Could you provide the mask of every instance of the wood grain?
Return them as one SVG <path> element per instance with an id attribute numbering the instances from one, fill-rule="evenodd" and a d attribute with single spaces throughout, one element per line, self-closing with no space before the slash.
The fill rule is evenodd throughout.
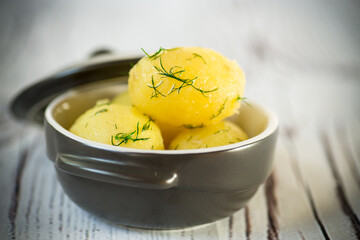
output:
<path id="1" fill-rule="evenodd" d="M 93 0 L 66 1 L 16 0 L 0 1 L 0 82 L 0 188 L 0 239 L 67 239 L 71 240 L 94 239 L 244 239 L 248 240 L 267 239 L 333 239 L 360 239 L 360 68 L 360 14 L 360 3 L 351 0 L 339 1 L 332 0 L 302 1 L 189 1 L 126 1 L 108 0 L 100 2 Z M 76 206 L 63 191 L 57 180 L 53 165 L 45 156 L 45 142 L 41 128 L 14 121 L 9 114 L 8 104 L 19 90 L 49 75 L 62 68 L 86 59 L 92 51 L 104 47 L 116 50 L 119 54 L 140 53 L 140 48 L 156 49 L 160 46 L 167 47 L 188 45 L 210 47 L 238 61 L 247 74 L 246 97 L 266 104 L 276 112 L 280 121 L 280 132 L 276 149 L 273 173 L 252 199 L 247 206 L 230 217 L 204 226 L 171 231 L 154 231 L 130 228 L 109 223 L 95 217 Z"/>

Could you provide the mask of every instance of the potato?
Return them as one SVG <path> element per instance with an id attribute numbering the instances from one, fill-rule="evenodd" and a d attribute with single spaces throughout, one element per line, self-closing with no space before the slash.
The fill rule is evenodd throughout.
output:
<path id="1" fill-rule="evenodd" d="M 157 126 L 160 128 L 165 147 L 166 149 L 169 145 L 171 141 L 176 136 L 182 131 L 185 129 L 182 127 L 176 127 L 166 124 L 158 122 L 156 122 Z M 132 105 L 129 93 L 129 91 L 124 91 L 116 96 L 111 103 L 115 104 L 128 105 Z"/>
<path id="2" fill-rule="evenodd" d="M 182 132 L 172 141 L 169 148 L 173 150 L 190 149 L 206 148 L 220 146 L 234 143 L 242 141 L 248 139 L 247 134 L 239 127 L 233 123 L 226 121 L 222 121 L 222 122 L 207 126 L 207 127 L 192 129 L 187 129 Z"/>
<path id="3" fill-rule="evenodd" d="M 131 106 L 112 104 L 103 101 L 87 111 L 79 117 L 71 127 L 69 131 L 81 137 L 97 142 L 124 147 L 142 149 L 156 149 L 160 150 L 164 149 L 163 140 L 158 126 L 148 117 L 139 112 L 138 110 Z"/>
<path id="4" fill-rule="evenodd" d="M 132 103 L 142 112 L 149 116 L 153 119 L 162 123 L 174 126 L 184 126 L 190 128 L 204 126 L 218 122 L 236 112 L 241 101 L 239 101 L 243 95 L 245 84 L 245 78 L 243 72 L 236 62 L 231 61 L 215 51 L 209 49 L 197 47 L 181 47 L 183 48 L 165 49 L 161 49 L 156 53 L 143 58 L 130 70 L 129 77 L 129 91 Z"/>
<path id="5" fill-rule="evenodd" d="M 121 93 L 116 96 L 115 97 L 112 101 L 113 104 L 131 105 L 132 105 L 132 103 L 130 97 L 128 89 L 127 91 L 125 91 Z"/>

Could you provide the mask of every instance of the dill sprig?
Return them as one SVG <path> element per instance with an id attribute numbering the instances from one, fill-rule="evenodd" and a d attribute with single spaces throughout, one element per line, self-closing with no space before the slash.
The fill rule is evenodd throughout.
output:
<path id="1" fill-rule="evenodd" d="M 171 78 L 181 82 L 180 86 L 176 87 L 177 86 L 173 85 L 170 91 L 166 96 L 171 94 L 172 93 L 177 91 L 179 94 L 181 89 L 187 87 L 191 87 L 195 90 L 200 92 L 203 96 L 207 97 L 205 94 L 213 92 L 219 89 L 217 88 L 210 90 L 203 90 L 194 86 L 195 80 L 199 77 L 195 77 L 192 79 L 181 78 L 181 74 L 186 71 L 184 70 L 174 71 L 174 69 L 179 68 L 181 68 L 179 66 L 175 66 L 170 68 L 168 72 L 163 65 L 161 57 L 160 59 L 160 68 L 156 66 L 153 67 L 158 71 L 158 72 L 161 76 Z M 157 96 L 157 94 L 154 95 Z"/>
<path id="2" fill-rule="evenodd" d="M 153 76 L 152 77 L 151 85 L 149 84 L 148 83 L 148 87 L 152 88 L 154 91 L 151 96 L 151 98 L 156 97 L 157 99 L 158 95 L 164 96 L 162 97 L 166 97 L 166 95 L 165 95 L 158 90 L 158 88 L 163 82 L 164 81 L 159 82 L 156 86 L 155 84 Z"/>
<path id="3" fill-rule="evenodd" d="M 150 58 L 148 59 L 155 60 L 161 56 L 167 49 L 160 47 L 159 50 L 152 55 L 149 55 L 142 47 L 141 50 Z"/>
<path id="4" fill-rule="evenodd" d="M 148 130 L 149 130 L 151 122 L 152 122 L 152 119 L 149 119 L 148 122 L 147 122 L 143 125 L 141 130 L 142 132 Z"/>
<path id="5" fill-rule="evenodd" d="M 109 111 L 107 110 L 109 109 L 104 109 L 106 108 L 102 109 L 96 112 L 94 115 L 95 116 L 101 113 Z"/>
<path id="6" fill-rule="evenodd" d="M 244 101 L 248 98 L 245 97 L 243 98 L 238 95 L 238 98 L 237 96 L 236 101 L 241 101 L 239 100 Z"/>
<path id="7" fill-rule="evenodd" d="M 210 120 L 211 120 L 217 117 L 222 113 L 225 108 L 225 105 L 228 99 L 227 97 L 226 99 L 223 104 L 222 104 L 220 108 L 216 114 L 212 114 L 210 118 Z"/>
<path id="8" fill-rule="evenodd" d="M 241 98 L 243 97 L 238 96 L 236 99 L 236 101 L 242 101 L 247 105 L 250 107 L 253 107 L 250 103 L 246 101 L 247 97 Z"/>
<path id="9" fill-rule="evenodd" d="M 112 134 L 111 138 L 111 142 L 113 146 L 118 146 L 124 143 L 125 144 L 126 144 L 130 141 L 134 142 L 141 141 L 149 140 L 150 138 L 151 137 L 145 138 L 139 138 L 139 121 L 137 124 L 136 130 L 133 131 L 129 133 L 122 133 L 124 132 L 117 133 L 114 137 Z M 114 138 L 117 142 L 118 140 L 118 143 L 114 143 Z"/>
<path id="10" fill-rule="evenodd" d="M 196 53 L 193 53 L 193 55 L 194 57 L 192 58 L 201 58 L 205 65 L 206 63 L 206 62 L 204 58 L 200 55 Z"/>
<path id="11" fill-rule="evenodd" d="M 190 129 L 200 128 L 204 127 L 204 124 L 202 123 L 198 125 L 187 124 L 183 124 L 183 127 Z"/>

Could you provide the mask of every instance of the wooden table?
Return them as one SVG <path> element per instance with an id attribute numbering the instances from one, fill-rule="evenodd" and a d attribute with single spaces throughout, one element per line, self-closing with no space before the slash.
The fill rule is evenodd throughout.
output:
<path id="1" fill-rule="evenodd" d="M 252 239 L 360 239 L 360 44 L 360 4 L 355 1 L 176 1 L 71 1 L 9 0 L 0 2 L 0 101 L 0 184 L 1 188 L 0 207 L 0 239 Z M 10 118 L 7 108 L 10 99 L 21 89 L 61 68 L 86 58 L 90 52 L 100 47 L 115 49 L 122 55 L 129 52 L 140 53 L 141 46 L 151 52 L 160 46 L 169 47 L 197 45 L 215 49 L 229 57 L 237 60 L 247 73 L 246 97 L 266 104 L 276 112 L 280 120 L 280 132 L 275 157 L 274 172 L 247 206 L 230 217 L 202 227 L 172 231 L 154 231 L 134 229 L 107 223 L 87 213 L 70 201 L 57 181 L 53 166 L 45 155 L 45 140 L 40 127 L 17 122 Z"/>

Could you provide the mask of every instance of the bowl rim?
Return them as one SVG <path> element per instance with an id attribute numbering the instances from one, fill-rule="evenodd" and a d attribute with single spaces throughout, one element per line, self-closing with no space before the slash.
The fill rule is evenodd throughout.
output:
<path id="1" fill-rule="evenodd" d="M 72 89 L 58 96 L 50 102 L 45 111 L 45 121 L 52 127 L 57 131 L 63 135 L 75 141 L 93 148 L 105 150 L 108 150 L 112 152 L 140 154 L 149 154 L 172 155 L 202 154 L 227 151 L 245 147 L 251 144 L 253 144 L 269 137 L 277 131 L 278 127 L 278 119 L 274 112 L 268 108 L 253 101 L 246 101 L 252 106 L 254 106 L 262 112 L 268 120 L 268 123 L 265 129 L 259 134 L 246 140 L 240 142 L 214 147 L 197 149 L 175 150 L 149 150 L 141 149 L 129 148 L 118 146 L 113 146 L 108 144 L 100 143 L 83 138 L 76 135 L 72 133 L 60 125 L 54 118 L 52 114 L 54 109 L 59 103 L 65 99 L 78 93 L 76 90 Z"/>

